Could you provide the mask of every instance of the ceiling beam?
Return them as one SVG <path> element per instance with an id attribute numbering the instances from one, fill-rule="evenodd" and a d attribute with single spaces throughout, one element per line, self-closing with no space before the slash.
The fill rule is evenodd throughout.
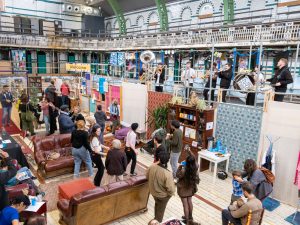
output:
<path id="1" fill-rule="evenodd" d="M 156 5 L 157 7 L 160 20 L 160 30 L 163 31 L 168 31 L 168 14 L 166 6 L 165 0 L 155 0 Z"/>
<path id="2" fill-rule="evenodd" d="M 116 1 L 118 0 L 108 0 L 108 2 L 113 10 L 117 18 L 117 19 L 119 26 L 119 34 L 122 35 L 126 35 L 127 32 L 126 27 L 126 23 L 124 15 L 122 10 L 118 2 Z"/>

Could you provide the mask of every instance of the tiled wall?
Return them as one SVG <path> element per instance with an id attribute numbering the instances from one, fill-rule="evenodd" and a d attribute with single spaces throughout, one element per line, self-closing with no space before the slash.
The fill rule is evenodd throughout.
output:
<path id="1" fill-rule="evenodd" d="M 224 104 L 220 103 L 218 107 L 217 115 L 216 134 L 216 138 L 222 141 L 222 144 L 227 147 L 227 149 L 231 154 L 229 169 L 231 170 L 238 169 L 242 170 L 245 159 L 251 158 L 257 160 L 262 120 L 262 109 L 240 105 L 228 104 Z"/>

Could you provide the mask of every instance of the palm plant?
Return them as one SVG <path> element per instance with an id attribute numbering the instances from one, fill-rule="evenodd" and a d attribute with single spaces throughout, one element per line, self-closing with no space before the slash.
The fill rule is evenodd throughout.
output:
<path id="1" fill-rule="evenodd" d="M 161 105 L 163 106 L 159 106 L 153 110 L 150 114 L 148 120 L 145 122 L 151 127 L 153 127 L 153 125 L 155 129 L 164 128 L 166 128 L 167 124 L 168 114 L 168 106 L 166 105 Z"/>

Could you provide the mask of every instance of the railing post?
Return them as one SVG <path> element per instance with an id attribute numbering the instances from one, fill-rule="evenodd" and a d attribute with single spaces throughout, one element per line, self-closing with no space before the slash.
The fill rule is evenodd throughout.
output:
<path id="1" fill-rule="evenodd" d="M 259 59 L 259 65 L 257 65 L 258 67 L 258 72 L 256 73 L 260 74 L 260 67 L 262 55 L 263 48 L 262 41 L 261 42 L 260 46 Z M 256 108 L 257 102 L 257 95 L 259 83 L 258 85 L 258 78 L 256 82 L 255 93 L 255 101 L 254 105 Z"/>
<path id="2" fill-rule="evenodd" d="M 300 43 L 298 41 L 297 45 L 296 54 L 294 67 L 293 80 L 294 81 L 292 85 L 292 89 L 294 89 L 295 85 L 296 75 L 297 67 L 298 59 L 299 51 L 299 47 Z"/>
<path id="3" fill-rule="evenodd" d="M 212 50 L 211 65 L 210 72 L 210 76 L 209 80 L 210 79 L 209 93 L 208 97 L 209 95 L 208 103 L 209 101 L 209 107 L 211 104 L 211 97 L 212 81 L 213 71 L 214 55 L 215 48 L 214 46 L 214 42 L 213 40 Z"/>

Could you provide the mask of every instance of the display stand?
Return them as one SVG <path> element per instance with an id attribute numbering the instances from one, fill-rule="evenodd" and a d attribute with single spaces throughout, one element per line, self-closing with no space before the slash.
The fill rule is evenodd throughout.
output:
<path id="1" fill-rule="evenodd" d="M 29 96 L 34 97 L 32 96 L 39 98 L 41 101 L 42 97 L 42 91 L 43 93 L 42 86 L 42 77 L 40 76 L 28 76 L 28 92 Z"/>
<path id="2" fill-rule="evenodd" d="M 209 109 L 202 112 L 193 107 L 187 105 L 169 104 L 168 121 L 167 127 L 170 132 L 171 121 L 174 119 L 179 121 L 181 125 L 180 129 L 182 130 L 183 134 L 183 149 L 187 145 L 189 145 L 193 154 L 198 160 L 198 152 L 202 149 L 207 149 L 207 138 L 213 136 L 214 111 L 214 109 Z M 200 171 L 208 169 L 209 165 L 208 161 L 202 158 Z M 183 150 L 179 160 L 181 163 L 186 157 L 186 152 Z"/>

